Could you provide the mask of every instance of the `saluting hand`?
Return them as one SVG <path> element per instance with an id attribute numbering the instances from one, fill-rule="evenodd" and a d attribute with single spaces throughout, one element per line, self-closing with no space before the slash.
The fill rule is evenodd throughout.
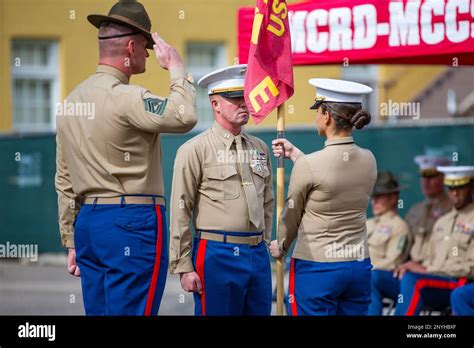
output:
<path id="1" fill-rule="evenodd" d="M 300 150 L 285 138 L 281 138 L 277 139 L 272 140 L 272 149 L 275 157 L 279 157 L 284 153 L 285 158 L 289 158 L 294 162 L 295 162 L 297 158 L 303 154 L 301 150 Z"/>
<path id="2" fill-rule="evenodd" d="M 282 257 L 282 255 L 278 247 L 278 243 L 277 240 L 272 240 L 274 241 L 271 241 L 269 249 L 272 256 L 273 257 L 276 259 L 278 259 Z"/>
<path id="3" fill-rule="evenodd" d="M 68 268 L 68 272 L 72 275 L 77 276 L 75 277 L 80 277 L 81 273 L 79 267 L 76 263 L 76 253 L 74 248 L 69 248 L 68 251 L 67 264 Z"/>
<path id="4" fill-rule="evenodd" d="M 183 289 L 187 292 L 197 292 L 202 295 L 202 284 L 199 275 L 195 272 L 189 272 L 187 273 L 181 273 L 180 275 L 181 285 Z"/>
<path id="5" fill-rule="evenodd" d="M 184 65 L 182 60 L 179 54 L 176 49 L 171 46 L 167 43 L 156 33 L 152 33 L 152 37 L 155 43 L 153 46 L 155 52 L 156 58 L 159 63 L 161 67 L 167 70 L 171 68 L 178 67 L 183 67 Z"/>

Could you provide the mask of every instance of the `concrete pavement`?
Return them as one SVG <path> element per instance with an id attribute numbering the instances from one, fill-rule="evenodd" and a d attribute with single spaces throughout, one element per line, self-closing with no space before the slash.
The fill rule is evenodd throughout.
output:
<path id="1" fill-rule="evenodd" d="M 40 255 L 38 262 L 21 263 L 15 260 L 0 260 L 0 315 L 84 315 L 80 279 L 67 274 L 65 255 L 52 256 Z M 178 276 L 168 275 L 166 286 L 160 308 L 159 315 L 193 315 L 194 307 L 192 294 L 182 291 Z"/>

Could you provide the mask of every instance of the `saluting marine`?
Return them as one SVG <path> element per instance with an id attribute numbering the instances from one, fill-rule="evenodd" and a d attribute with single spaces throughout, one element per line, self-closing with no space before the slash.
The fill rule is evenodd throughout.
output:
<path id="1" fill-rule="evenodd" d="M 356 146 L 352 137 L 352 127 L 360 129 L 370 122 L 370 114 L 362 108 L 363 95 L 372 92 L 371 87 L 348 81 L 325 79 L 311 79 L 309 83 L 317 88 L 316 103 L 310 108 L 316 111 L 316 125 L 319 134 L 327 138 L 324 149 L 308 155 L 303 155 L 285 140 L 274 141 L 275 148 L 281 143 L 293 151 L 285 151 L 285 155 L 296 159 L 291 175 L 287 199 L 279 220 L 278 241 L 273 241 L 271 247 L 272 254 L 276 259 L 287 253 L 295 238 L 296 243 L 291 264 L 289 286 L 289 315 L 362 315 L 367 314 L 370 298 L 371 266 L 368 249 L 366 230 L 366 211 L 377 176 L 376 161 L 371 151 Z M 295 152 L 301 154 L 297 159 Z"/>
<path id="2" fill-rule="evenodd" d="M 87 18 L 99 31 L 99 43 L 100 57 L 97 71 L 73 90 L 67 98 L 68 103 L 89 103 L 95 105 L 95 114 L 93 118 L 57 116 L 56 188 L 59 202 L 59 221 L 62 243 L 69 249 L 68 268 L 70 273 L 81 277 L 84 307 L 87 315 L 157 315 L 165 284 L 168 255 L 166 248 L 167 236 L 162 168 L 161 133 L 183 133 L 189 131 L 196 123 L 194 86 L 188 80 L 179 54 L 156 34 L 150 34 L 151 22 L 143 5 L 134 1 L 120 1 L 113 6 L 108 15 L 91 15 Z M 144 73 L 148 50 L 153 48 L 160 66 L 170 71 L 170 94 L 168 98 L 156 96 L 146 89 L 129 83 L 130 75 Z"/>
<path id="3" fill-rule="evenodd" d="M 270 262 L 267 247 L 271 237 L 274 200 L 272 184 L 272 174 L 268 148 L 263 141 L 247 133 L 242 127 L 248 122 L 249 112 L 244 100 L 243 94 L 246 65 L 237 65 L 212 72 L 201 79 L 197 85 L 207 88 L 215 119 L 213 127 L 193 138 L 180 147 L 176 155 L 172 187 L 171 220 L 170 271 L 174 274 L 180 274 L 183 290 L 194 292 L 195 315 L 269 315 L 271 311 L 271 279 Z M 194 240 L 191 228 L 191 222 L 195 229 Z"/>
<path id="4" fill-rule="evenodd" d="M 466 284 L 467 280 L 474 278 L 474 268 L 472 264 L 474 245 L 473 239 L 474 225 L 474 205 L 472 201 L 474 170 L 474 166 L 437 167 L 437 169 L 445 174 L 444 183 L 449 188 L 448 195 L 454 207 L 451 211 L 441 217 L 434 225 L 428 250 L 428 255 L 423 264 L 416 272 L 406 272 L 401 280 L 400 289 L 401 300 L 397 304 L 395 314 L 400 315 L 418 315 L 421 309 L 426 305 L 447 307 L 450 302 L 450 295 L 453 289 Z"/>
<path id="5" fill-rule="evenodd" d="M 397 214 L 397 206 L 399 198 L 400 187 L 394 175 L 389 172 L 379 172 L 372 196 L 371 204 L 374 217 L 367 220 L 367 226 L 368 242 L 371 261 L 374 267 L 372 271 L 372 284 L 371 303 L 369 307 L 369 315 L 382 315 L 382 302 L 383 298 L 389 298 L 395 301 L 399 292 L 399 281 L 393 274 L 394 269 L 407 259 L 410 242 L 409 228 L 406 222 Z"/>

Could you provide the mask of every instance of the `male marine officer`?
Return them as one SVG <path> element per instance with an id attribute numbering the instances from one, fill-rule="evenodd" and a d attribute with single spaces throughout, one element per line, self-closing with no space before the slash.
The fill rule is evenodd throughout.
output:
<path id="1" fill-rule="evenodd" d="M 420 265 L 404 274 L 400 284 L 400 292 L 401 300 L 397 303 L 395 315 L 418 315 L 424 305 L 449 306 L 451 291 L 467 283 L 467 279 L 474 279 L 474 269 L 472 263 L 474 248 L 474 204 L 472 200 L 474 184 L 474 166 L 453 166 L 451 167 L 438 167 L 437 170 L 445 174 L 444 183 L 449 189 L 448 195 L 453 205 L 453 209 L 442 217 L 435 223 L 431 237 L 427 257 L 424 262 Z"/>
<path id="2" fill-rule="evenodd" d="M 271 278 L 269 257 L 266 244 L 270 241 L 272 227 L 273 199 L 272 179 L 268 146 L 259 139 L 247 133 L 242 127 L 248 122 L 249 112 L 244 100 L 243 94 L 246 65 L 238 65 L 212 72 L 201 79 L 197 85 L 207 88 L 215 119 L 212 128 L 198 135 L 180 147 L 176 156 L 173 179 L 171 207 L 170 273 L 180 273 L 182 289 L 194 292 L 195 315 L 269 315 L 271 311 Z M 195 229 L 194 242 L 190 226 L 191 221 Z"/>
<path id="3" fill-rule="evenodd" d="M 448 212 L 452 209 L 452 205 L 444 189 L 443 181 L 444 175 L 437 170 L 437 166 L 446 166 L 451 164 L 450 160 L 443 157 L 431 155 L 420 155 L 415 157 L 415 162 L 419 167 L 420 182 L 423 195 L 425 196 L 425 200 L 417 203 L 412 206 L 405 217 L 406 221 L 410 227 L 410 233 L 413 243 L 410 249 L 409 260 L 396 268 L 395 274 L 401 278 L 405 272 L 414 269 L 426 259 L 428 252 L 430 238 L 434 224 L 440 217 Z"/>
<path id="4" fill-rule="evenodd" d="M 187 79 L 179 54 L 156 34 L 150 34 L 151 23 L 145 8 L 140 3 L 128 0 L 119 2 L 113 6 L 108 15 L 89 15 L 88 20 L 99 29 L 99 64 L 96 72 L 74 89 L 67 98 L 67 103 L 89 103 L 95 107 L 95 117 L 75 117 L 57 116 L 57 158 L 56 187 L 59 203 L 59 221 L 62 243 L 69 249 L 68 268 L 70 273 L 81 277 L 84 307 L 87 315 L 157 315 L 165 283 L 167 263 L 165 205 L 162 173 L 160 133 L 181 133 L 189 131 L 196 124 L 194 87 Z M 142 87 L 129 84 L 130 75 L 144 73 L 147 55 L 147 49 L 153 48 L 160 66 L 170 71 L 170 93 L 168 98 L 159 97 Z"/>

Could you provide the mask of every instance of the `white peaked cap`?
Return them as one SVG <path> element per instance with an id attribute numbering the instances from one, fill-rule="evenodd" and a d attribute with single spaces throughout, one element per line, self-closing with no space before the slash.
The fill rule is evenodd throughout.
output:
<path id="1" fill-rule="evenodd" d="M 226 97 L 239 97 L 243 96 L 245 78 L 245 74 L 247 69 L 247 64 L 237 65 L 231 66 L 214 71 L 201 78 L 198 82 L 198 87 L 208 88 L 208 94 L 221 94 Z"/>
<path id="2" fill-rule="evenodd" d="M 314 78 L 309 80 L 309 84 L 316 87 L 316 99 L 317 103 L 311 108 L 315 108 L 316 104 L 321 101 L 329 102 L 348 103 L 362 103 L 364 95 L 371 93 L 373 90 L 371 87 L 358 83 L 350 81 L 324 78 Z"/>
<path id="3" fill-rule="evenodd" d="M 444 179 L 444 183 L 446 186 L 455 187 L 462 186 L 468 184 L 474 177 L 474 166 L 440 166 L 436 169 L 445 175 Z"/>
<path id="4" fill-rule="evenodd" d="M 449 159 L 445 157 L 432 155 L 417 155 L 414 160 L 417 165 L 418 165 L 420 169 L 429 169 L 433 168 L 435 169 L 440 166 L 446 166 L 452 163 L 453 162 Z"/>
<path id="5" fill-rule="evenodd" d="M 444 166 L 448 166 L 452 164 L 451 160 L 445 157 L 434 155 L 419 155 L 414 158 L 414 162 L 418 165 L 420 174 L 427 177 L 439 175 L 440 171 L 437 171 L 437 167 Z"/>

